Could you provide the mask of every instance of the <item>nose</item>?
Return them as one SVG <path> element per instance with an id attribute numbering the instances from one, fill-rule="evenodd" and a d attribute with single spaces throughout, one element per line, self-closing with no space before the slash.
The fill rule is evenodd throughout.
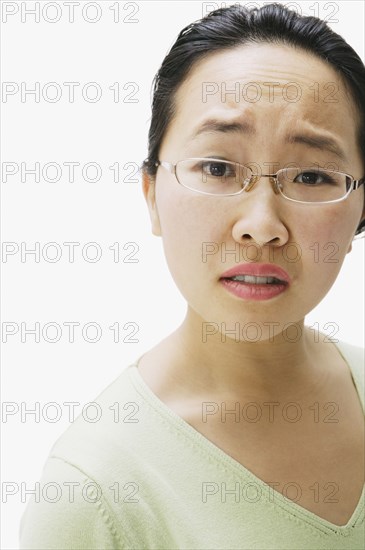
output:
<path id="1" fill-rule="evenodd" d="M 237 217 L 232 229 L 232 234 L 234 239 L 241 244 L 256 244 L 260 246 L 269 245 L 277 247 L 285 245 L 289 239 L 289 232 L 285 222 L 284 213 L 286 205 L 278 190 L 276 179 L 268 175 L 255 175 L 247 185 L 241 195 L 238 196 Z M 266 180 L 269 176 L 270 181 Z"/>

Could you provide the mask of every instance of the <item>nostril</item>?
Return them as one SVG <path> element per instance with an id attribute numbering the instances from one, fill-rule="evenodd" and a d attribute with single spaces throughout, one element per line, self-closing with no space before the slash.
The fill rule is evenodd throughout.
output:
<path id="1" fill-rule="evenodd" d="M 273 244 L 275 245 L 280 243 L 280 238 L 278 237 L 276 237 L 274 238 L 267 242 L 269 243 L 266 244 Z"/>

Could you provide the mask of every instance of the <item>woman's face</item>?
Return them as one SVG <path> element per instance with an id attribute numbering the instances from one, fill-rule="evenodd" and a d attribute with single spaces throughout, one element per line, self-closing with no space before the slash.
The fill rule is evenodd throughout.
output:
<path id="1" fill-rule="evenodd" d="M 144 192 L 148 201 L 153 233 L 162 236 L 168 266 L 178 287 L 199 320 L 230 330 L 239 324 L 255 323 L 260 325 L 262 341 L 278 332 L 285 324 L 301 321 L 324 297 L 335 281 L 362 215 L 364 194 L 362 186 L 342 202 L 333 204 L 300 204 L 286 200 L 279 194 L 275 193 L 269 178 L 260 178 L 251 190 L 236 196 L 211 196 L 199 194 L 178 184 L 174 175 L 159 166 L 154 186 L 144 176 Z M 219 157 L 239 163 L 256 163 L 264 174 L 275 172 L 291 163 L 302 166 L 332 164 L 332 168 L 352 175 L 357 179 L 363 176 L 364 169 L 356 135 L 358 117 L 353 103 L 336 73 L 322 61 L 300 50 L 285 46 L 260 44 L 241 46 L 231 50 L 211 54 L 207 59 L 198 61 L 175 95 L 176 114 L 166 133 L 161 146 L 159 160 L 173 162 L 192 157 Z M 247 262 L 271 263 L 284 268 L 290 277 L 291 283 L 284 292 L 272 298 L 259 301 L 239 298 L 226 290 L 219 279 L 228 269 Z M 205 122 L 213 119 L 223 122 L 240 122 L 247 126 L 243 131 L 204 131 L 193 137 Z M 334 141 L 341 153 L 331 146 L 314 142 L 319 135 Z M 289 143 L 285 140 L 288 134 L 306 136 Z M 258 90 L 262 97 L 252 102 Z"/>

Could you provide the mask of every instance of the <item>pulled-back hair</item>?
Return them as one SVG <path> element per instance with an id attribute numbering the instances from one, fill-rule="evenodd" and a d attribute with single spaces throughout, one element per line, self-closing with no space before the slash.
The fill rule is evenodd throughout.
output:
<path id="1" fill-rule="evenodd" d="M 357 108 L 359 113 L 357 132 L 364 167 L 365 169 L 365 67 L 361 59 L 351 46 L 328 26 L 326 22 L 313 16 L 302 16 L 278 3 L 274 3 L 258 8 L 249 9 L 236 4 L 229 7 L 218 9 L 182 29 L 154 78 L 153 83 L 152 115 L 148 138 L 148 158 L 142 162 L 142 168 L 151 178 L 155 177 L 157 169 L 156 164 L 161 144 L 168 127 L 176 113 L 175 94 L 196 62 L 214 52 L 231 49 L 240 45 L 256 43 L 282 44 L 300 48 L 316 56 L 331 66 L 342 80 Z M 357 229 L 355 235 L 365 231 L 365 219 Z"/>

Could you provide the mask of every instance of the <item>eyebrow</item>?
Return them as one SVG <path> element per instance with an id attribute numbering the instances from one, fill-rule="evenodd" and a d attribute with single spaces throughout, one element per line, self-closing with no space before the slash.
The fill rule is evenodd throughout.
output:
<path id="1" fill-rule="evenodd" d="M 191 137 L 194 139 L 203 133 L 209 133 L 207 132 L 218 133 L 233 133 L 235 132 L 247 134 L 255 134 L 255 129 L 250 123 L 237 121 L 231 122 L 220 121 L 215 119 L 209 119 L 203 123 Z"/>
<path id="2" fill-rule="evenodd" d="M 333 153 L 345 162 L 347 158 L 344 152 L 335 139 L 327 136 L 316 134 L 309 134 L 299 133 L 297 134 L 287 134 L 284 143 L 289 144 L 297 143 L 306 145 L 314 149 L 327 150 Z M 209 119 L 200 126 L 191 137 L 191 139 L 195 139 L 200 135 L 206 133 L 237 133 L 249 135 L 254 135 L 256 131 L 253 125 L 247 122 L 236 121 L 228 122 L 215 119 Z"/>

